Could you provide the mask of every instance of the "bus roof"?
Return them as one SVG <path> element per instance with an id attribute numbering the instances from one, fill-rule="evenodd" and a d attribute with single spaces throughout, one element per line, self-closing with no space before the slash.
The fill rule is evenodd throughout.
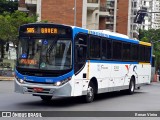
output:
<path id="1" fill-rule="evenodd" d="M 104 37 L 113 39 L 123 41 L 130 42 L 138 44 L 139 42 L 139 40 L 132 39 L 130 38 L 126 35 L 114 32 L 112 32 L 105 30 L 91 30 L 79 27 L 75 26 L 72 26 L 72 29 L 78 29 L 82 32 L 84 32 L 88 31 L 89 34 L 91 34 Z"/>
<path id="2" fill-rule="evenodd" d="M 49 25 L 55 25 L 62 26 L 71 27 L 73 29 L 78 29 L 77 33 L 80 29 L 81 32 L 83 32 L 95 35 L 104 37 L 113 39 L 123 41 L 134 43 L 139 44 L 148 45 L 146 46 L 151 46 L 151 44 L 147 42 L 142 42 L 138 40 L 132 39 L 130 38 L 126 35 L 114 32 L 112 32 L 105 30 L 91 30 L 75 26 L 72 26 L 64 24 L 49 23 L 28 23 L 30 24 L 25 24 L 21 26 L 34 25 L 42 24 L 46 25 L 44 24 Z"/>
<path id="3" fill-rule="evenodd" d="M 92 31 L 100 32 L 106 34 L 115 36 L 129 39 L 130 38 L 126 35 L 114 32 L 112 32 L 105 30 L 94 30 Z"/>
<path id="4" fill-rule="evenodd" d="M 108 31 L 104 30 L 89 30 L 90 35 L 91 34 L 100 36 L 108 38 L 117 40 L 122 41 L 129 42 L 137 44 L 139 44 L 139 40 L 130 39 L 127 35 L 122 34 Z"/>

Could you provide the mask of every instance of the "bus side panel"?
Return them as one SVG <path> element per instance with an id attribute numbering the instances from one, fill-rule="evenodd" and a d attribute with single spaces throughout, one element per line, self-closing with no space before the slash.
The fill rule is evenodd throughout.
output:
<path id="1" fill-rule="evenodd" d="M 110 91 L 109 90 L 109 85 L 113 86 L 113 80 L 111 85 L 110 81 L 111 79 L 110 80 L 111 70 L 111 64 L 106 63 L 101 61 L 93 60 L 91 60 L 90 66 L 90 70 L 89 77 L 90 75 L 89 79 L 96 78 L 98 85 L 98 93 L 102 93 Z"/>
<path id="2" fill-rule="evenodd" d="M 115 91 L 119 90 L 128 89 L 131 78 L 133 76 L 135 77 L 136 85 L 140 85 L 145 83 L 149 83 L 150 82 L 151 66 L 146 64 L 133 64 L 115 63 L 99 62 L 95 60 L 91 60 L 91 62 L 89 63 L 87 62 L 85 66 L 80 73 L 79 73 L 75 76 L 74 77 L 74 96 L 86 95 L 86 93 L 88 86 L 89 83 L 92 78 L 96 78 L 97 79 L 98 87 L 98 93 L 102 93 L 111 91 Z M 85 74 L 87 76 L 84 78 Z"/>
<path id="3" fill-rule="evenodd" d="M 137 84 L 148 83 L 150 83 L 151 73 L 151 65 L 149 64 L 142 64 L 144 63 L 138 65 L 137 73 L 138 75 L 138 80 Z"/>
<path id="4" fill-rule="evenodd" d="M 112 78 L 111 80 L 111 75 L 112 65 L 107 63 L 101 63 L 100 66 L 100 73 L 99 88 L 98 93 L 109 92 L 109 87 L 113 87 L 114 85 Z"/>
<path id="5" fill-rule="evenodd" d="M 126 89 L 130 88 L 129 87 L 130 81 L 132 76 L 136 77 L 135 78 L 135 81 L 137 81 L 138 75 L 136 69 L 138 64 L 126 64 L 123 66 L 125 70 L 124 79 L 125 80 L 123 85 L 128 87 Z"/>
<path id="6" fill-rule="evenodd" d="M 88 85 L 89 80 L 87 78 L 87 71 L 88 63 L 86 63 L 84 67 L 83 69 L 82 67 L 82 69 L 78 74 L 73 77 L 74 83 L 73 81 L 74 85 L 73 89 L 75 90 L 73 90 L 74 92 L 73 96 L 80 96 L 86 93 L 86 92 Z M 85 93 L 82 92 L 85 91 Z"/>
<path id="7" fill-rule="evenodd" d="M 110 87 L 114 87 L 110 90 L 112 91 L 116 91 L 119 90 L 128 89 L 129 84 L 131 76 L 134 74 L 132 70 L 131 70 L 133 65 L 131 64 L 129 64 L 125 63 L 127 64 L 121 63 L 114 63 L 116 64 L 112 64 L 111 78 L 113 79 L 114 84 L 115 85 Z"/>

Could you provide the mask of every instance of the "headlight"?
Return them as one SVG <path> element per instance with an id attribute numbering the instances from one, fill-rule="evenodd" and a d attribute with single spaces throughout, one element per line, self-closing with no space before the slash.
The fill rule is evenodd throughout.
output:
<path id="1" fill-rule="evenodd" d="M 61 82 L 59 81 L 55 83 L 56 86 L 60 86 L 61 84 Z"/>
<path id="2" fill-rule="evenodd" d="M 22 84 L 24 84 L 25 81 L 22 79 L 20 79 L 16 77 L 17 81 Z"/>
<path id="3" fill-rule="evenodd" d="M 23 84 L 24 82 L 23 78 L 22 80 L 21 78 L 19 82 Z"/>
<path id="4" fill-rule="evenodd" d="M 53 83 L 54 86 L 60 86 L 66 83 L 71 80 L 71 77 L 68 78 L 61 81 L 57 81 L 54 85 Z"/>

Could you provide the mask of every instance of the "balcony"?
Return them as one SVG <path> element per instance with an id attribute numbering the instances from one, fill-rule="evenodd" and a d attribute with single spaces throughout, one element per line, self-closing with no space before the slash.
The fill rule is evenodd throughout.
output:
<path id="1" fill-rule="evenodd" d="M 106 17 L 106 24 L 114 24 L 114 17 Z"/>
<path id="2" fill-rule="evenodd" d="M 87 3 L 98 3 L 98 0 L 87 0 Z"/>
<path id="3" fill-rule="evenodd" d="M 141 6 L 144 7 L 148 9 L 151 7 L 149 4 L 145 4 Z"/>
<path id="4" fill-rule="evenodd" d="M 108 16 L 113 17 L 114 15 L 114 11 L 106 11 L 109 13 Z"/>
<path id="5" fill-rule="evenodd" d="M 99 1 L 97 0 L 87 0 L 87 6 L 89 10 L 96 10 L 94 9 L 99 8 Z"/>
<path id="6" fill-rule="evenodd" d="M 29 7 L 33 7 L 37 5 L 37 0 L 25 0 L 25 4 Z"/>
<path id="7" fill-rule="evenodd" d="M 29 12 L 29 10 L 25 7 L 18 7 L 18 10 L 22 12 Z"/>
<path id="8" fill-rule="evenodd" d="M 114 24 L 114 21 L 106 21 L 106 24 Z"/>
<path id="9" fill-rule="evenodd" d="M 115 1 L 108 1 L 107 4 L 107 8 L 110 9 L 114 9 L 115 5 Z"/>
<path id="10" fill-rule="evenodd" d="M 104 17 L 109 16 L 109 12 L 105 11 L 107 12 L 101 11 L 100 10 L 99 15 L 100 17 Z"/>
<path id="11" fill-rule="evenodd" d="M 102 17 L 104 17 L 109 16 L 109 12 L 107 12 L 106 7 L 103 5 L 101 5 L 100 8 L 99 16 Z"/>
<path id="12" fill-rule="evenodd" d="M 110 9 L 114 9 L 115 5 L 113 4 L 107 4 L 107 8 Z"/>
<path id="13" fill-rule="evenodd" d="M 107 25 L 106 23 L 106 29 L 112 31 L 113 31 L 113 25 Z"/>

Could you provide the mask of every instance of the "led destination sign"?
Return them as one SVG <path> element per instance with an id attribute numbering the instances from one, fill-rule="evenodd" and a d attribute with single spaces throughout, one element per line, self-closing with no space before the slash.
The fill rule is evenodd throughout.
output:
<path id="1" fill-rule="evenodd" d="M 37 65 L 38 63 L 38 61 L 33 59 L 21 59 L 20 62 L 21 64 L 32 65 Z"/>
<path id="2" fill-rule="evenodd" d="M 48 34 L 58 34 L 58 29 L 56 28 L 36 28 L 38 29 L 30 27 L 28 28 L 26 28 L 26 33 L 35 33 Z M 65 31 L 60 31 L 63 32 Z"/>
<path id="3" fill-rule="evenodd" d="M 19 36 L 22 37 L 52 37 L 56 35 L 65 37 L 71 37 L 72 35 L 72 28 L 67 26 L 58 25 L 54 24 L 26 24 L 28 25 L 24 25 L 20 26 L 19 32 Z"/>

